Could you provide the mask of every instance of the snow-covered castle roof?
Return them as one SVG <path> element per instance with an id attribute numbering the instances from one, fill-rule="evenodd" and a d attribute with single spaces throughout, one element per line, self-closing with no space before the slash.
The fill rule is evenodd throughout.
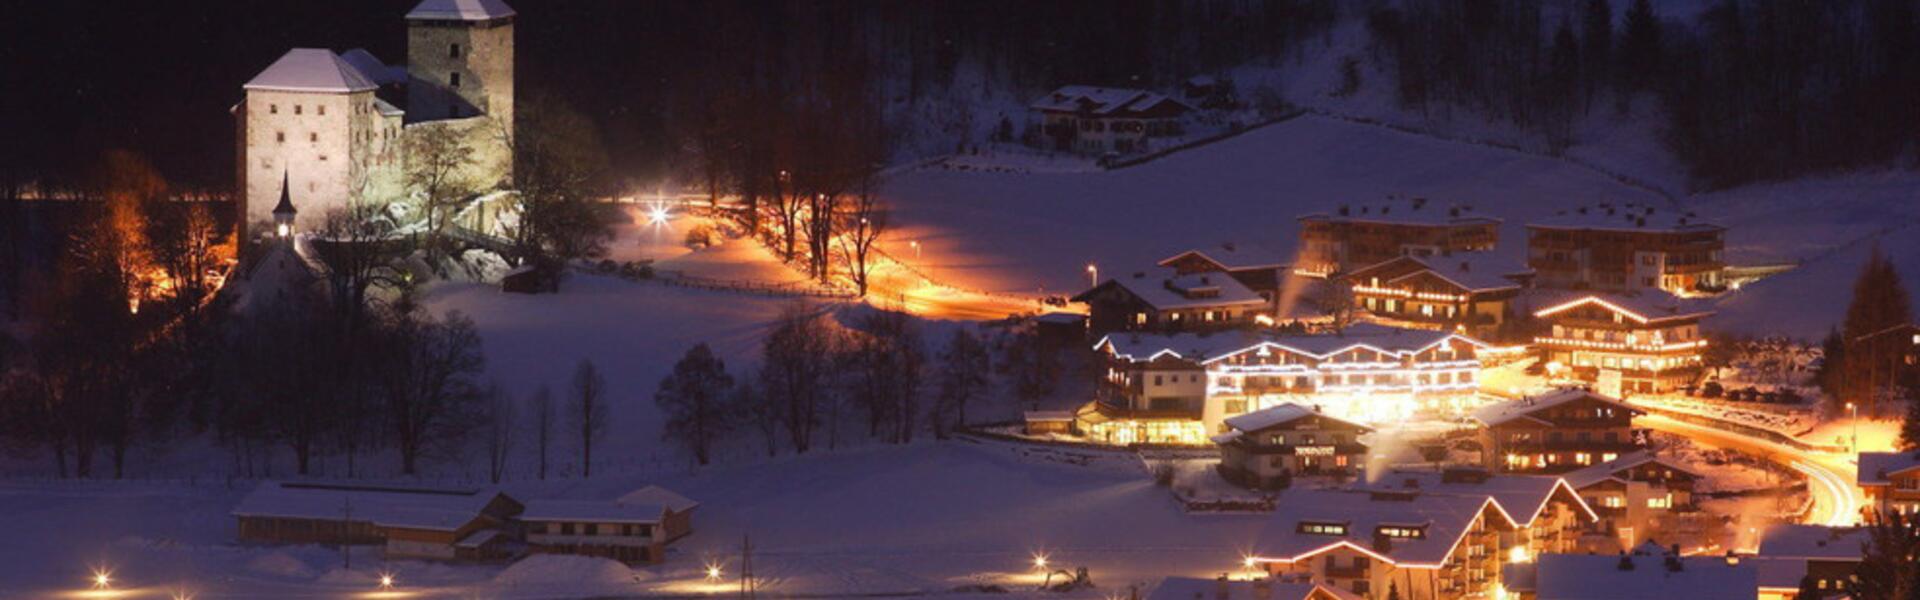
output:
<path id="1" fill-rule="evenodd" d="M 307 92 L 349 92 L 373 90 L 379 87 L 372 79 L 329 49 L 319 48 L 293 48 L 244 85 L 244 89 Z"/>
<path id="2" fill-rule="evenodd" d="M 405 16 L 409 20 L 443 20 L 482 21 L 512 17 L 517 13 L 501 0 L 423 0 Z"/>

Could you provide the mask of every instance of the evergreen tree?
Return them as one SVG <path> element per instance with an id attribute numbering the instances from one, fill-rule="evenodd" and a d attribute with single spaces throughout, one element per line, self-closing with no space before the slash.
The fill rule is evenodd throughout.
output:
<path id="1" fill-rule="evenodd" d="M 675 365 L 671 374 L 662 380 L 655 395 L 655 402 L 667 418 L 662 438 L 677 442 L 689 451 L 700 466 L 710 464 L 712 446 L 732 427 L 734 422 L 726 404 L 734 382 L 721 359 L 717 358 L 704 342 L 690 349 Z"/>
<path id="2" fill-rule="evenodd" d="M 1625 28 L 1619 44 L 1620 62 L 1618 72 L 1623 90 L 1629 92 L 1649 89 L 1656 82 L 1662 54 L 1660 34 L 1660 25 L 1649 0 L 1635 0 L 1625 15 Z"/>
<path id="3" fill-rule="evenodd" d="M 1890 357 L 1876 355 L 1872 346 L 1860 343 L 1863 337 L 1912 321 L 1911 300 L 1892 262 L 1876 243 L 1854 284 L 1853 293 L 1840 331 L 1844 347 L 1838 400 L 1874 406 L 1881 392 L 1894 387 L 1893 368 L 1886 364 Z"/>
<path id="4" fill-rule="evenodd" d="M 1877 513 L 1868 529 L 1869 540 L 1863 549 L 1863 559 L 1856 571 L 1858 579 L 1853 590 L 1854 596 L 1860 600 L 1910 600 L 1920 596 L 1920 562 L 1916 562 L 1915 557 L 1920 554 L 1920 524 L 1897 512 Z"/>
<path id="5" fill-rule="evenodd" d="M 1904 450 L 1912 451 L 1920 448 L 1920 400 L 1908 402 L 1908 408 L 1903 421 L 1901 429 L 1900 447 Z"/>
<path id="6" fill-rule="evenodd" d="M 1583 112 L 1590 112 L 1592 103 L 1598 91 L 1610 82 L 1613 39 L 1613 18 L 1610 0 L 1588 0 L 1582 18 L 1582 46 Z"/>

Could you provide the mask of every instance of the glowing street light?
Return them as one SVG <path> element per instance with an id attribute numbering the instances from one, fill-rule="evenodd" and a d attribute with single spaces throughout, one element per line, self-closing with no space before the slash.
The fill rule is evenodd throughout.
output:
<path id="1" fill-rule="evenodd" d="M 669 219 L 669 214 L 667 210 L 664 206 L 656 204 L 648 210 L 648 216 L 651 225 L 663 225 L 667 223 Z"/>
<path id="2" fill-rule="evenodd" d="M 1852 423 L 1851 443 L 1850 444 L 1852 450 L 1855 454 L 1859 454 L 1858 439 L 1858 422 L 1856 405 L 1852 402 L 1848 402 L 1846 405 L 1850 413 L 1850 419 Z"/>
<path id="3" fill-rule="evenodd" d="M 1086 266 L 1086 270 L 1089 275 L 1090 283 L 1090 287 L 1098 287 L 1098 274 L 1097 265 L 1090 263 Z"/>
<path id="4" fill-rule="evenodd" d="M 722 570 L 718 564 L 708 564 L 705 571 L 707 581 L 717 581 L 721 579 L 722 574 Z"/>
<path id="5" fill-rule="evenodd" d="M 93 568 L 92 582 L 95 589 L 102 590 L 110 589 L 112 581 L 111 575 L 111 571 L 104 568 Z"/>
<path id="6" fill-rule="evenodd" d="M 921 246 L 917 240 L 910 240 L 909 244 L 914 253 L 916 260 L 921 258 Z"/>
<path id="7" fill-rule="evenodd" d="M 1036 570 L 1045 570 L 1048 565 L 1048 556 L 1043 553 L 1035 553 L 1033 557 L 1033 565 Z"/>
<path id="8" fill-rule="evenodd" d="M 379 579 L 379 588 L 383 590 L 389 590 L 393 589 L 395 584 L 394 577 L 391 573 L 381 573 Z"/>

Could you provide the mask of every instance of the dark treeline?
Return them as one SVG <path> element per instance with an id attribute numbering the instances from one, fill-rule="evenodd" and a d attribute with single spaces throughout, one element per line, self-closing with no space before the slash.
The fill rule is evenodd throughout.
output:
<path id="1" fill-rule="evenodd" d="M 734 86 L 769 88 L 781 95 L 803 95 L 853 71 L 864 71 L 899 100 L 940 93 L 962 61 L 973 61 L 1022 94 L 1066 83 L 1162 85 L 1231 65 L 1277 58 L 1293 45 L 1325 31 L 1335 15 L 1335 0 L 1157 0 L 1024 2 L 1019 0 L 833 1 L 584 0 L 537 2 L 518 3 L 517 76 L 522 94 L 561 95 L 600 127 L 614 171 L 643 182 L 667 172 L 682 149 L 672 131 L 674 96 L 703 88 L 702 79 L 722 74 Z M 262 5 L 249 0 L 210 0 L 190 4 L 128 2 L 107 8 L 83 3 L 39 2 L 13 7 L 0 29 L 0 128 L 10 139 L 0 148 L 0 174 L 60 180 L 84 175 L 79 169 L 107 148 L 123 148 L 149 157 L 181 188 L 227 190 L 232 184 L 233 129 L 228 109 L 242 97 L 241 85 L 291 47 L 367 48 L 391 64 L 405 61 L 405 13 L 416 0 Z"/>
<path id="2" fill-rule="evenodd" d="M 1372 56 L 1396 72 L 1398 99 L 1409 108 L 1461 107 L 1502 118 L 1543 135 L 1552 150 L 1571 144 L 1573 119 L 1596 110 L 1624 110 L 1638 93 L 1658 98 L 1664 110 L 1668 146 L 1703 185 L 1717 187 L 1821 171 L 1888 163 L 1913 150 L 1920 138 L 1920 58 L 1920 4 L 1912 0 L 1722 0 L 1690 20 L 1661 20 L 1647 0 L 1580 0 L 1568 14 L 1548 17 L 1539 3 L 1520 0 L 1461 0 L 1379 9 L 1367 16 L 1375 44 Z M 1614 8 L 1629 3 L 1618 18 Z"/>

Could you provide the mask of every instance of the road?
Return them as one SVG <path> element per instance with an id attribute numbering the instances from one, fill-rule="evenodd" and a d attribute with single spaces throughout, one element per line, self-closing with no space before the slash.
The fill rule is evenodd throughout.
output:
<path id="1" fill-rule="evenodd" d="M 1657 431 L 1672 433 L 1717 446 L 1742 451 L 1794 469 L 1807 476 L 1809 493 L 1814 503 L 1804 522 L 1811 524 L 1833 526 L 1850 526 L 1858 523 L 1861 509 L 1865 504 L 1864 498 L 1854 485 L 1856 468 L 1843 457 L 1824 453 L 1809 452 L 1775 442 L 1718 429 L 1687 423 L 1659 415 L 1649 414 L 1636 419 L 1635 423 Z"/>

